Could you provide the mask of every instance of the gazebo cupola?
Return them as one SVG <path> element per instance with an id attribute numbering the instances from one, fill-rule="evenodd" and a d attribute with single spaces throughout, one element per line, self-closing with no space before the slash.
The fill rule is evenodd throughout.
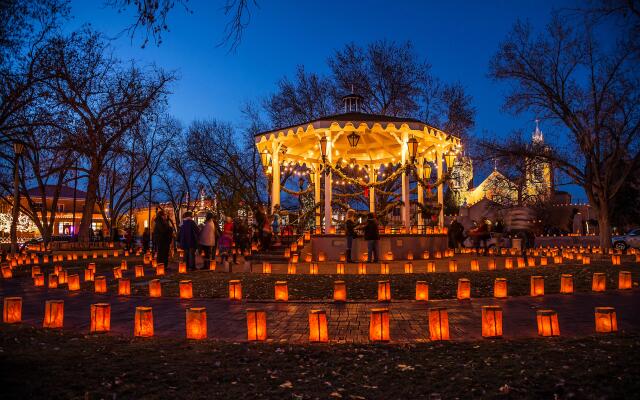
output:
<path id="1" fill-rule="evenodd" d="M 366 113 L 362 112 L 363 97 L 352 92 L 342 98 L 344 109 L 342 114 L 331 115 L 292 126 L 275 129 L 257 134 L 255 140 L 257 148 L 261 155 L 265 171 L 270 172 L 271 184 L 271 205 L 280 204 L 281 182 L 280 169 L 301 167 L 310 171 L 316 205 L 321 203 L 321 189 L 324 189 L 324 213 L 316 213 L 316 227 L 324 226 L 324 232 L 329 233 L 336 230 L 332 226 L 332 192 L 333 178 L 340 179 L 361 188 L 368 188 L 370 211 L 375 212 L 375 189 L 384 182 L 377 176 L 384 171 L 394 171 L 393 178 L 401 177 L 402 226 L 408 229 L 413 225 L 424 225 L 421 214 L 417 212 L 416 221 L 412 223 L 409 204 L 410 191 L 409 184 L 410 176 L 415 176 L 417 184 L 417 203 L 424 204 L 424 191 L 437 184 L 437 203 L 443 205 L 443 171 L 450 168 L 456 155 L 461 149 L 460 139 L 428 125 L 418 119 Z M 347 164 L 365 171 L 364 177 L 348 177 L 342 172 Z M 444 218 L 441 206 L 438 225 L 443 225 Z M 436 182 L 430 183 L 432 169 L 436 172 Z"/>

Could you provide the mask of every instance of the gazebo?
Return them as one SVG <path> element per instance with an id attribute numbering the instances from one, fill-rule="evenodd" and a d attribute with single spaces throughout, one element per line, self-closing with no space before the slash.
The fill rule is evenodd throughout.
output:
<path id="1" fill-rule="evenodd" d="M 368 189 L 370 212 L 376 212 L 375 195 L 379 172 L 386 167 L 395 166 L 392 178 L 401 177 L 401 212 L 402 224 L 407 233 L 411 233 L 409 174 L 414 167 L 417 184 L 417 203 L 424 204 L 426 186 L 437 187 L 437 202 L 440 206 L 438 224 L 441 228 L 444 224 L 443 203 L 444 170 L 450 170 L 461 147 L 460 139 L 415 119 L 363 113 L 360 108 L 362 97 L 353 93 L 344 97 L 344 113 L 328 116 L 296 125 L 263 132 L 256 135 L 255 140 L 264 168 L 271 180 L 271 207 L 280 204 L 281 192 L 281 169 L 291 165 L 304 166 L 309 169 L 316 204 L 321 203 L 321 190 L 324 190 L 324 212 L 316 214 L 316 227 L 324 226 L 324 234 L 336 233 L 332 221 L 332 179 L 341 174 L 339 167 L 344 163 L 355 164 L 366 171 L 367 180 L 358 179 L 356 183 Z M 422 215 L 418 213 L 418 226 L 423 226 Z M 435 182 L 430 181 L 433 169 L 435 169 Z"/>

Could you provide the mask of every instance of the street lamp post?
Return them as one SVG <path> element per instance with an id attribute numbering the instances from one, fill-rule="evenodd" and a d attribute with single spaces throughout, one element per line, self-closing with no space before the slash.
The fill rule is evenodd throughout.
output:
<path id="1" fill-rule="evenodd" d="M 13 257 L 17 252 L 17 227 L 19 215 L 19 204 L 20 200 L 19 185 L 19 160 L 22 153 L 24 149 L 24 144 L 15 141 L 14 146 L 14 152 L 15 156 L 14 161 L 14 198 L 12 214 L 12 221 L 10 230 L 11 242 L 11 253 Z"/>

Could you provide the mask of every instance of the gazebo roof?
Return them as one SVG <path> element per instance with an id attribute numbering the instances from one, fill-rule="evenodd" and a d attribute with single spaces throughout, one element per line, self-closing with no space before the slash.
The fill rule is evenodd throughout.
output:
<path id="1" fill-rule="evenodd" d="M 289 162 L 310 165 L 318 163 L 321 158 L 319 139 L 326 135 L 331 141 L 332 147 L 333 162 L 343 159 L 362 165 L 376 165 L 399 162 L 401 157 L 402 147 L 408 137 L 415 137 L 418 142 L 417 155 L 431 161 L 435 158 L 435 152 L 457 151 L 461 145 L 460 139 L 428 125 L 414 118 L 398 117 L 357 112 L 348 112 L 324 117 L 300 124 L 259 133 L 255 136 L 256 146 L 260 152 L 266 150 L 271 154 L 277 147 L 286 146 L 286 152 L 280 156 L 280 161 L 285 163 Z M 352 131 L 360 136 L 358 145 L 353 149 L 346 138 Z"/>

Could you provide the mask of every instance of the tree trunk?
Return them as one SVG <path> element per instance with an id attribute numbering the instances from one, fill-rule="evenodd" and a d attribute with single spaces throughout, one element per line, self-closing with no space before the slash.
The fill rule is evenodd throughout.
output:
<path id="1" fill-rule="evenodd" d="M 609 211 L 608 202 L 600 200 L 598 207 L 598 223 L 599 229 L 600 247 L 603 249 L 609 249 L 611 246 L 611 232 Z"/>
<path id="2" fill-rule="evenodd" d="M 17 239 L 17 228 L 19 217 L 20 202 L 19 183 L 19 177 L 18 162 L 20 156 L 16 155 L 14 165 L 14 186 L 13 201 L 12 218 L 10 229 L 11 253 L 14 257 L 18 252 Z"/>
<path id="3" fill-rule="evenodd" d="M 78 241 L 84 243 L 89 242 L 90 238 L 89 233 L 89 229 L 91 226 L 93 213 L 96 201 L 96 193 L 99 176 L 99 169 L 94 166 L 90 169 L 88 177 L 87 192 L 78 234 Z"/>

